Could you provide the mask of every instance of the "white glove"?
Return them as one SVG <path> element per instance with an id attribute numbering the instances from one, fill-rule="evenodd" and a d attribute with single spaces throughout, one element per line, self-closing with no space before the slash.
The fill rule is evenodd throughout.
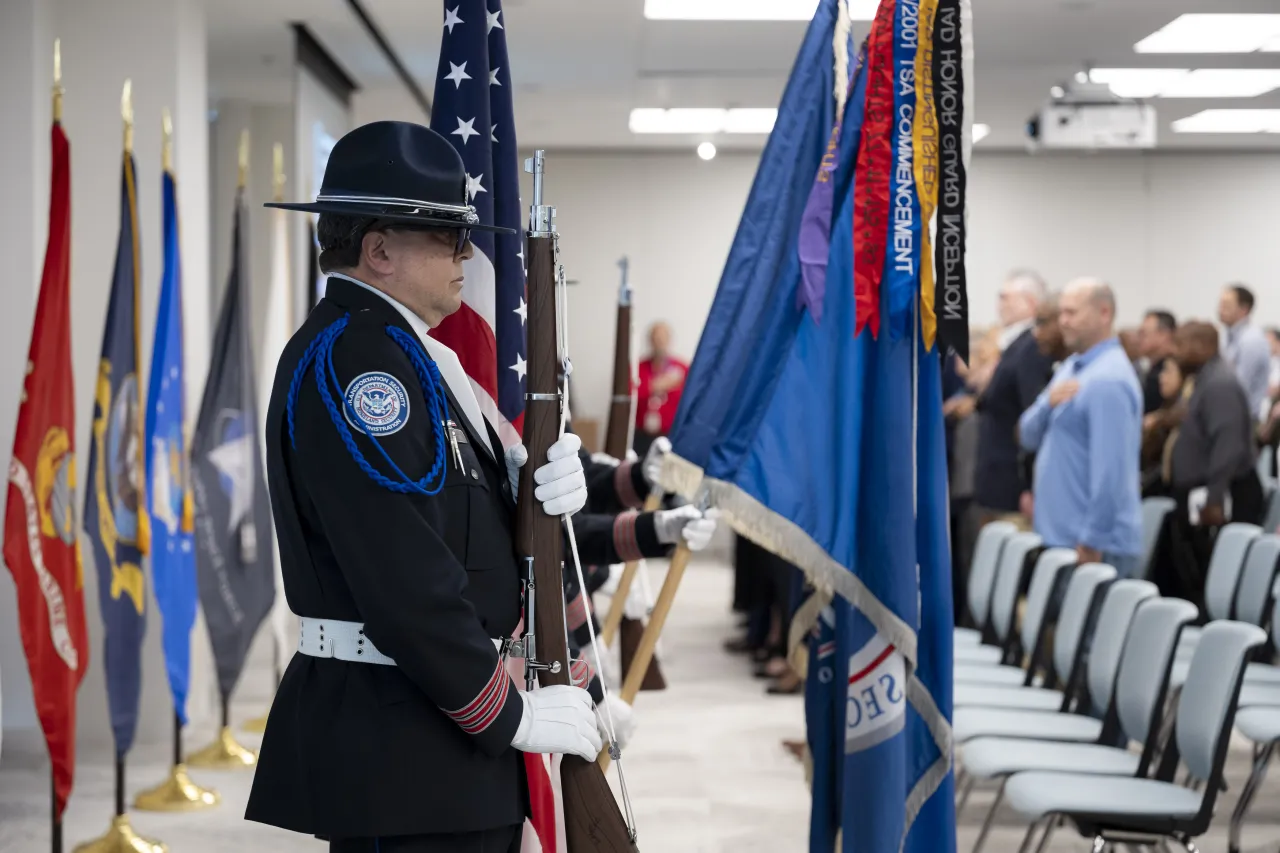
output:
<path id="1" fill-rule="evenodd" d="M 593 463 L 608 465 L 612 467 L 617 467 L 621 461 L 606 453 L 601 452 L 591 453 L 590 458 Z"/>
<path id="2" fill-rule="evenodd" d="M 700 551 L 708 545 L 715 531 L 718 511 L 714 509 L 707 510 L 705 514 L 692 505 L 686 505 L 675 509 L 655 512 L 655 530 L 658 540 L 664 544 L 675 544 L 682 536 L 691 551 Z"/>
<path id="3" fill-rule="evenodd" d="M 664 436 L 660 436 L 653 441 L 648 450 L 643 463 L 642 474 L 651 487 L 656 486 L 660 478 L 664 456 L 672 450 L 671 442 Z"/>
<path id="4" fill-rule="evenodd" d="M 645 585 L 642 580 L 645 572 L 645 567 L 642 563 L 638 568 L 624 603 L 624 616 L 629 619 L 636 620 L 643 620 L 648 618 L 650 610 L 648 598 L 645 594 Z"/>
<path id="5" fill-rule="evenodd" d="M 555 516 L 575 513 L 585 506 L 587 495 L 585 476 L 578 451 L 582 443 L 576 434 L 567 433 L 548 448 L 548 462 L 534 472 L 535 496 L 543 505 L 544 513 Z M 518 499 L 518 483 L 520 470 L 529 458 L 523 444 L 515 444 L 504 453 L 513 496 Z"/>
<path id="6" fill-rule="evenodd" d="M 625 461 L 632 462 L 636 462 L 639 458 L 634 449 L 628 448 L 626 452 L 626 457 Z"/>
<path id="7" fill-rule="evenodd" d="M 519 694 L 524 702 L 523 716 L 510 746 L 523 752 L 542 753 L 574 754 L 588 761 L 594 761 L 602 748 L 603 741 L 597 729 L 597 721 L 589 693 L 585 689 L 564 685 L 554 685 Z"/>
<path id="8" fill-rule="evenodd" d="M 611 692 L 605 696 L 605 707 L 597 706 L 595 711 L 597 719 L 599 734 L 605 743 L 609 741 L 608 724 L 611 717 L 619 749 L 625 749 L 636 727 L 633 707 Z"/>

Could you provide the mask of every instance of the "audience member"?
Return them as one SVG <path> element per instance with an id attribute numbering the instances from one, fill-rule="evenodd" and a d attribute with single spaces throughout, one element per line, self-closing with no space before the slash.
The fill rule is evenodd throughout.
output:
<path id="1" fill-rule="evenodd" d="M 1026 514 L 1030 503 L 1030 483 L 1025 474 L 1015 431 L 1019 418 L 1046 385 L 1052 373 L 1052 361 L 1040 352 L 1033 333 L 1033 324 L 1039 304 L 1045 298 L 1045 284 L 1034 272 L 1021 271 L 1011 274 L 1002 287 L 999 299 L 1000 330 L 998 339 L 1001 356 L 984 391 L 978 396 L 979 430 L 975 476 L 974 503 L 979 507 L 981 523 L 1019 513 Z"/>
<path id="2" fill-rule="evenodd" d="M 1195 383 L 1171 455 L 1171 483 L 1177 507 L 1171 528 L 1171 556 L 1183 596 L 1200 601 L 1215 531 L 1228 521 L 1260 523 L 1264 512 L 1263 492 L 1255 466 L 1253 410 L 1231 366 L 1219 354 L 1219 335 L 1211 324 L 1195 321 L 1181 325 L 1176 334 L 1177 356 L 1181 369 Z"/>
<path id="3" fill-rule="evenodd" d="M 1112 288 L 1096 279 L 1078 279 L 1066 286 L 1060 299 L 1060 323 L 1064 342 L 1073 355 L 1063 362 L 1052 382 L 1020 418 L 1019 433 L 1023 447 L 1036 454 L 1034 527 L 1047 546 L 1075 548 L 1080 562 L 1107 562 L 1125 577 L 1137 572 L 1141 550 L 1141 520 L 1139 474 L 1142 397 L 1136 374 L 1114 331 L 1116 306 Z"/>
<path id="4" fill-rule="evenodd" d="M 1280 327 L 1269 327 L 1266 331 L 1270 352 L 1269 385 L 1269 394 L 1274 399 L 1280 396 Z"/>
<path id="5" fill-rule="evenodd" d="M 1143 383 L 1144 405 L 1144 414 L 1150 414 L 1165 406 L 1166 399 L 1162 392 L 1162 371 L 1167 362 L 1173 360 L 1174 344 L 1173 336 L 1178 325 L 1173 314 L 1167 311 L 1154 309 L 1147 312 L 1140 328 L 1140 351 L 1143 358 L 1147 360 L 1147 368 Z"/>
<path id="6" fill-rule="evenodd" d="M 1271 348 L 1262 330 L 1251 322 L 1251 315 L 1255 302 L 1253 293 L 1242 284 L 1232 284 L 1223 289 L 1218 308 L 1219 319 L 1225 327 L 1221 348 L 1222 357 L 1234 370 L 1245 391 L 1253 420 L 1261 422 L 1267 419 L 1269 412 L 1269 382 L 1271 367 Z"/>
<path id="7" fill-rule="evenodd" d="M 638 379 L 636 417 L 636 428 L 633 441 L 636 452 L 642 459 L 656 437 L 668 435 L 673 424 L 689 365 L 670 354 L 671 332 L 669 325 L 664 322 L 656 322 L 649 329 L 650 353 L 638 365 Z"/>
<path id="8" fill-rule="evenodd" d="M 1173 444 L 1186 409 L 1184 377 L 1176 359 L 1172 356 L 1160 360 L 1160 372 L 1158 378 L 1159 390 L 1162 400 L 1161 407 L 1144 415 L 1143 425 L 1142 468 L 1142 497 L 1171 496 L 1170 473 L 1170 457 Z"/>
<path id="9" fill-rule="evenodd" d="M 1058 297 L 1051 295 L 1039 307 L 1035 320 L 1034 335 L 1040 352 L 1050 360 L 1055 370 L 1060 363 L 1067 358 L 1070 354 L 1063 337 L 1059 315 L 1060 311 Z"/>

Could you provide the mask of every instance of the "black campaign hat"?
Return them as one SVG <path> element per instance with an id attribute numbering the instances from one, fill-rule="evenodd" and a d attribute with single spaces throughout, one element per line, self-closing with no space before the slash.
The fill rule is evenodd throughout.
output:
<path id="1" fill-rule="evenodd" d="M 370 218 L 423 225 L 512 233 L 512 229 L 482 224 L 467 198 L 467 177 L 461 156 L 443 136 L 420 124 L 394 121 L 378 121 L 351 130 L 335 144 L 329 156 L 320 193 L 314 203 L 267 203 L 265 207 Z"/>

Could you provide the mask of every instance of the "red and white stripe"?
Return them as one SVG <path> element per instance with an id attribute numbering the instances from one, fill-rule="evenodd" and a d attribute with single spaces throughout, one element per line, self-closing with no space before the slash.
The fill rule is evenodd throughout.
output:
<path id="1" fill-rule="evenodd" d="M 474 735 L 485 731 L 497 718 L 506 701 L 512 681 L 500 660 L 487 684 L 472 701 L 459 710 L 446 712 L 466 733 Z"/>
<path id="2" fill-rule="evenodd" d="M 585 689 L 595 675 L 594 669 L 588 661 L 580 658 L 572 661 L 570 667 L 570 676 L 573 686 L 581 687 Z"/>
<path id="3" fill-rule="evenodd" d="M 629 510 L 616 516 L 613 526 L 613 535 L 614 545 L 620 560 L 624 562 L 631 562 L 638 561 L 644 557 L 639 548 L 636 532 L 636 523 L 639 513 L 633 510 Z"/>
<path id="4" fill-rule="evenodd" d="M 569 631 L 575 630 L 585 624 L 588 617 L 588 606 L 585 594 L 581 593 L 568 603 L 565 614 L 566 618 L 566 626 Z"/>
<path id="5" fill-rule="evenodd" d="M 636 492 L 632 476 L 632 470 L 635 462 L 624 462 L 615 467 L 614 480 L 616 492 L 622 505 L 631 508 L 638 508 L 642 506 L 645 499 Z"/>

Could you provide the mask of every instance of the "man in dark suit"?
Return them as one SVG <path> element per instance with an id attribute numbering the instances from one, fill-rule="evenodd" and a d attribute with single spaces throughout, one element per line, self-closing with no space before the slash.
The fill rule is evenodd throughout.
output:
<path id="1" fill-rule="evenodd" d="M 318 203 L 281 206 L 319 212 L 320 265 L 330 276 L 324 297 L 282 353 L 266 419 L 267 470 L 287 601 L 302 620 L 299 648 L 283 677 L 271 711 L 245 817 L 330 840 L 330 850 L 345 853 L 505 853 L 518 850 L 529 800 L 522 752 L 575 754 L 592 760 L 602 746 L 591 698 L 581 687 L 561 685 L 522 694 L 507 673 L 509 642 L 521 618 L 521 573 L 514 546 L 515 472 L 525 461 L 520 444 L 504 454 L 497 435 L 484 419 L 454 353 L 428 336 L 429 327 L 460 307 L 463 261 L 471 255 L 470 230 L 482 226 L 466 201 L 463 161 L 446 139 L 419 125 L 382 121 L 353 130 L 333 147 Z M 577 436 L 568 435 L 552 446 L 547 464 L 535 471 L 536 498 L 550 515 L 574 514 L 588 497 Z"/>
<path id="2" fill-rule="evenodd" d="M 1040 351 L 1034 333 L 1034 323 L 1039 304 L 1045 297 L 1045 283 L 1032 271 L 1016 271 L 1007 278 L 1000 292 L 999 312 L 1002 328 L 1000 340 L 1001 356 L 990 382 L 978 400 L 979 432 L 974 482 L 974 503 L 979 509 L 980 524 L 1011 514 L 1030 515 L 1030 465 L 1021 454 L 1016 434 L 1018 420 L 1047 384 L 1052 374 L 1052 359 Z"/>
<path id="3" fill-rule="evenodd" d="M 1173 358 L 1175 349 L 1174 338 L 1177 328 L 1176 318 L 1169 312 L 1164 310 L 1151 310 L 1146 313 L 1139 331 L 1139 344 L 1141 356 L 1146 359 L 1148 364 L 1146 373 L 1143 379 L 1144 415 L 1150 414 L 1164 407 L 1165 400 L 1160 387 L 1160 374 L 1167 359 Z"/>

